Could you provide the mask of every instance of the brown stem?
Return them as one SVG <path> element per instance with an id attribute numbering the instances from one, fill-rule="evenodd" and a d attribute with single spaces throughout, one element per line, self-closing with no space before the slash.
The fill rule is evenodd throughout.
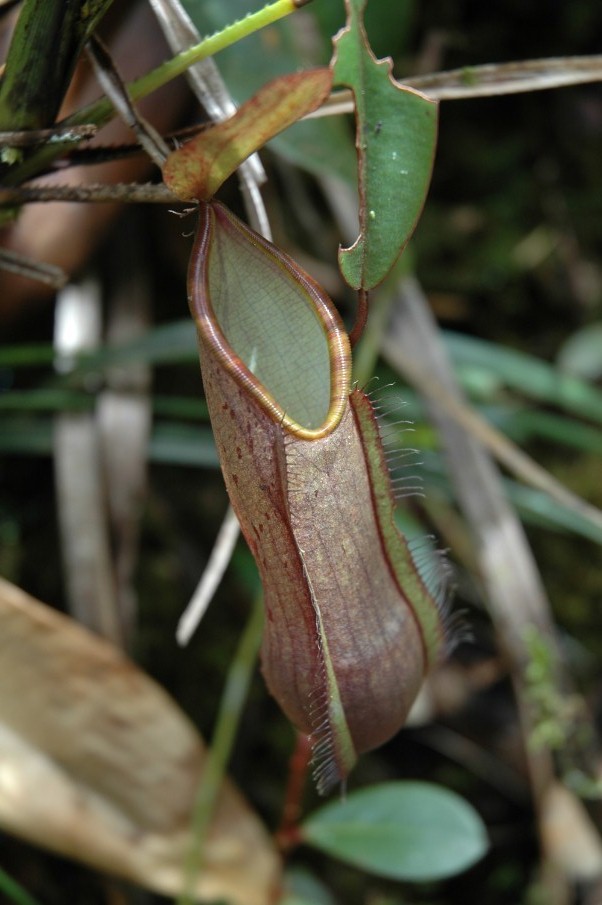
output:
<path id="1" fill-rule="evenodd" d="M 310 737 L 300 733 L 297 737 L 295 749 L 289 761 L 289 772 L 280 827 L 276 834 L 276 842 L 283 853 L 287 853 L 299 843 L 299 836 L 298 825 L 302 809 L 302 801 L 305 784 L 312 753 Z"/>
<path id="2" fill-rule="evenodd" d="M 40 184 L 17 187 L 0 188 L 0 206 L 10 206 L 36 202 L 39 203 L 56 201 L 88 203 L 92 202 L 107 203 L 115 201 L 145 203 L 182 203 L 164 184 L 124 184 L 50 185 Z"/>

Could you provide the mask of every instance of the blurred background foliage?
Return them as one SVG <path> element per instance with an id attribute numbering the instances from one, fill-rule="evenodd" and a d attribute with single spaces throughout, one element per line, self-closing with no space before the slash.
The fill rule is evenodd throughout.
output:
<path id="1" fill-rule="evenodd" d="M 529 94 L 441 103 L 439 142 L 431 192 L 408 255 L 445 335 L 459 380 L 478 410 L 580 496 L 601 507 L 602 397 L 602 295 L 600 191 L 602 180 L 602 95 L 598 84 Z M 79 270 L 99 281 L 107 300 L 127 273 L 143 283 L 153 321 L 145 335 L 115 350 L 92 352 L 69 374 L 53 372 L 53 299 L 21 297 L 19 307 L 2 307 L 0 361 L 0 574 L 47 602 L 66 610 L 52 458 L 54 420 L 59 413 L 92 411 L 106 383 L 106 368 L 144 362 L 152 367 L 152 431 L 134 584 L 139 608 L 131 649 L 136 660 L 174 695 L 205 735 L 210 734 L 226 668 L 257 587 L 255 567 L 242 543 L 197 635 L 184 651 L 175 645 L 175 625 L 207 561 L 227 503 L 203 402 L 193 327 L 187 320 L 185 276 L 192 227 L 160 206 L 123 206 Z M 474 580 L 464 562 L 459 570 L 459 606 L 467 609 L 475 640 L 461 645 L 447 675 L 458 675 L 460 703 L 445 701 L 446 688 L 438 687 L 438 720 L 405 730 L 381 750 L 363 758 L 352 779 L 356 784 L 397 777 L 427 778 L 446 783 L 473 802 L 490 827 L 493 853 L 465 876 L 427 889 L 372 880 L 318 855 L 292 857 L 310 868 L 341 904 L 536 903 L 537 844 L 509 682 Z M 602 33 L 602 7 L 587 0 L 525 4 L 516 1 L 368 0 L 366 25 L 376 56 L 393 55 L 396 76 L 502 61 L 595 53 Z M 264 192 L 277 243 L 291 253 L 327 287 L 350 322 L 354 303 L 335 269 L 340 234 L 328 203 L 328 179 L 354 179 L 352 124 L 343 117 L 298 124 L 262 154 L 269 178 Z M 576 679 L 596 715 L 602 713 L 600 679 L 602 578 L 599 528 L 569 514 L 546 495 L 507 478 L 507 491 L 524 519 Z M 343 0 L 317 0 L 303 13 L 225 52 L 216 60 L 235 99 L 243 100 L 274 74 L 329 61 L 331 37 L 344 22 Z M 272 828 L 277 826 L 293 733 L 256 678 L 230 771 Z M 108 902 L 106 888 L 90 872 L 4 836 L 0 861 L 47 904 Z M 411 504 L 412 516 L 428 525 L 451 517 L 449 489 L 434 435 L 415 393 L 381 362 L 376 369 L 384 383 L 394 378 L 416 424 L 416 444 L 424 451 L 427 507 Z M 254 8 L 250 0 L 185 0 L 201 32 L 208 33 Z M 116 902 L 159 902 L 152 894 L 120 889 Z M 222 193 L 233 209 L 241 208 L 234 180 Z M 189 96 L 181 123 L 199 116 Z M 330 902 L 322 887 L 313 900 Z"/>

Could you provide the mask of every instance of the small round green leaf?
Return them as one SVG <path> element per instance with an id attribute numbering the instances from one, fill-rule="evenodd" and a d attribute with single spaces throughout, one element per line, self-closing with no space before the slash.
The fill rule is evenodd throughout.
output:
<path id="1" fill-rule="evenodd" d="M 277 905 L 335 905 L 335 901 L 328 889 L 315 877 L 305 869 L 297 867 L 287 870 L 284 882 L 284 893 Z"/>
<path id="2" fill-rule="evenodd" d="M 393 879 L 418 882 L 439 880 L 466 870 L 484 855 L 488 847 L 486 830 L 479 816 L 469 804 L 449 790 L 424 782 L 394 782 L 369 787 L 352 793 L 344 800 L 333 802 L 313 814 L 301 827 L 302 838 L 308 844 L 368 872 Z"/>

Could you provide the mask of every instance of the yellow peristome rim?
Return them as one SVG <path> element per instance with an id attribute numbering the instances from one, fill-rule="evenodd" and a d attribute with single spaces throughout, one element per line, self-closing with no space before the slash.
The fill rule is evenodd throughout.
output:
<path id="1" fill-rule="evenodd" d="M 200 218 L 191 256 L 188 278 L 188 292 L 191 311 L 202 339 L 209 344 L 224 367 L 256 400 L 276 423 L 300 439 L 317 440 L 326 437 L 337 427 L 343 416 L 349 398 L 351 375 L 351 353 L 349 341 L 341 319 L 332 302 L 315 281 L 295 264 L 290 258 L 261 236 L 241 222 L 222 205 L 216 202 L 200 203 Z M 300 284 L 308 297 L 326 337 L 329 352 L 330 388 L 329 410 L 321 427 L 309 429 L 290 418 L 270 393 L 234 352 L 220 328 L 207 291 L 207 267 L 213 230 L 218 217 L 226 219 L 249 241 L 260 247 Z"/>

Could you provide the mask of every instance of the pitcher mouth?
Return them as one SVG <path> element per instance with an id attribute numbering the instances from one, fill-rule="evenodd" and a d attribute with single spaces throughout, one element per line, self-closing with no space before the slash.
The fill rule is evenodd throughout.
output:
<path id="1" fill-rule="evenodd" d="M 332 302 L 319 286 L 286 255 L 234 217 L 219 203 L 200 205 L 200 219 L 189 269 L 189 301 L 199 334 L 212 348 L 221 363 L 240 385 L 245 388 L 273 420 L 291 434 L 302 439 L 315 440 L 328 436 L 341 421 L 349 397 L 351 376 L 351 355 L 349 341 L 340 317 Z M 276 274 L 288 292 L 292 287 L 298 296 L 305 323 L 323 348 L 320 352 L 319 367 L 329 379 L 328 400 L 317 404 L 322 407 L 317 417 L 307 419 L 314 424 L 303 424 L 301 418 L 294 416 L 294 406 L 283 406 L 274 387 L 268 387 L 254 372 L 257 346 L 250 344 L 245 360 L 230 342 L 212 302 L 210 271 L 213 246 L 218 229 L 232 240 L 227 253 L 236 253 L 236 242 L 245 254 L 262 257 L 270 275 Z M 278 350 L 280 377 L 299 385 L 303 384 L 303 374 L 286 371 L 287 354 L 293 364 L 298 350 L 293 337 L 289 335 L 286 342 L 294 348 Z M 266 336 L 271 340 L 269 314 L 262 324 L 258 342 L 264 349 Z M 310 385 L 307 390 L 307 407 L 310 412 L 312 390 Z M 278 311 L 277 315 L 282 323 L 283 311 Z M 244 300 L 238 300 L 239 306 L 244 306 Z M 309 361 L 308 372 L 314 366 Z M 328 355 L 327 364 L 322 355 Z M 325 393 L 321 384 L 320 393 Z M 310 384 L 312 374 L 308 373 Z"/>

